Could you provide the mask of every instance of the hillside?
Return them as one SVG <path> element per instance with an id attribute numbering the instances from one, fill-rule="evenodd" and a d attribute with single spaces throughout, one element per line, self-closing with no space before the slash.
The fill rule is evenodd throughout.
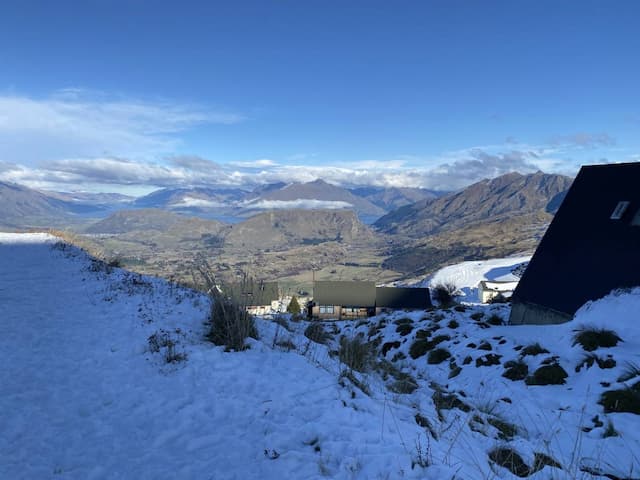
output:
<path id="1" fill-rule="evenodd" d="M 45 195 L 39 191 L 15 184 L 0 182 L 0 226 L 15 227 L 39 226 L 59 223 L 65 221 L 71 221 L 71 216 L 64 202 Z"/>
<path id="2" fill-rule="evenodd" d="M 230 246 L 253 249 L 284 248 L 299 245 L 311 245 L 329 242 L 355 243 L 364 244 L 375 241 L 375 234 L 359 220 L 356 214 L 350 210 L 276 210 L 259 214 L 232 226 L 225 239 L 225 244 Z"/>
<path id="3" fill-rule="evenodd" d="M 0 348 L 7 360 L 0 365 L 0 406 L 4 421 L 0 444 L 0 478 L 262 478 L 267 480 L 289 478 L 293 471 L 298 478 L 518 479 L 635 478 L 640 466 L 636 445 L 640 442 L 640 406 L 603 401 L 613 392 L 638 392 L 640 384 L 637 356 L 640 340 L 635 314 L 640 308 L 640 290 L 618 292 L 581 308 L 575 320 L 564 325 L 511 327 L 501 324 L 510 307 L 470 305 L 424 312 L 399 312 L 355 322 L 317 322 L 256 319 L 260 340 L 247 339 L 249 350 L 228 353 L 205 340 L 208 298 L 160 280 L 112 268 L 49 236 L 0 234 L 0 295 L 3 307 L 3 333 Z M 578 325 L 613 329 L 624 341 L 588 352 L 573 341 Z M 557 385 L 544 385 L 538 372 L 546 367 L 567 373 Z"/>
<path id="4" fill-rule="evenodd" d="M 573 179 L 565 176 L 538 172 L 530 175 L 510 173 L 491 180 L 484 180 L 457 192 L 435 199 L 422 201 L 403 207 L 380 218 L 374 225 L 382 232 L 409 236 L 414 238 L 436 233 L 442 230 L 450 230 L 489 220 L 507 219 L 514 216 L 545 212 L 550 202 L 557 208 L 557 196 L 568 189 Z"/>
<path id="5" fill-rule="evenodd" d="M 510 256 L 533 251 L 542 237 L 572 180 L 568 177 L 538 172 L 530 175 L 511 173 L 492 180 L 483 180 L 460 191 L 432 200 L 422 201 L 399 209 L 379 219 L 375 224 L 378 232 L 390 236 L 388 256 L 383 265 L 387 268 L 414 276 L 429 273 L 444 265 L 461 261 Z"/>
<path id="6" fill-rule="evenodd" d="M 225 225 L 220 222 L 190 217 L 159 209 L 139 209 L 137 210 L 121 210 L 100 221 L 86 228 L 84 232 L 94 234 L 118 234 L 155 231 L 168 233 L 173 232 L 177 234 L 190 234 L 206 232 L 215 233 L 219 232 Z"/>

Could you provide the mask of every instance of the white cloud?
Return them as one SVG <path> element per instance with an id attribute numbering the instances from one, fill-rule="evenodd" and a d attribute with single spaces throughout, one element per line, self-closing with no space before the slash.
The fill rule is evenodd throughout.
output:
<path id="1" fill-rule="evenodd" d="M 340 209 L 353 207 L 353 205 L 347 202 L 341 201 L 328 201 L 305 199 L 298 199 L 289 201 L 273 200 L 263 200 L 246 204 L 246 208 L 265 209 L 271 210 L 276 209 Z"/>
<path id="2" fill-rule="evenodd" d="M 222 124 L 232 124 L 243 120 L 242 116 L 234 113 L 216 112 L 202 107 L 167 101 L 147 101 L 123 98 L 110 98 L 105 95 L 76 90 L 63 90 L 45 98 L 37 98 L 15 95 L 0 95 L 0 159 L 29 165 L 33 165 L 42 160 L 55 160 L 63 158 L 77 158 L 105 156 L 121 156 L 131 158 L 149 158 L 173 151 L 179 143 L 177 134 L 197 125 L 217 123 Z"/>
<path id="3" fill-rule="evenodd" d="M 260 159 L 253 161 L 231 162 L 227 165 L 244 168 L 263 168 L 274 167 L 278 165 L 276 162 L 270 159 Z"/>
<path id="4" fill-rule="evenodd" d="M 188 208 L 192 207 L 199 208 L 216 208 L 229 206 L 225 204 L 220 202 L 187 196 L 185 196 L 180 202 L 172 204 L 171 207 L 176 208 Z"/>

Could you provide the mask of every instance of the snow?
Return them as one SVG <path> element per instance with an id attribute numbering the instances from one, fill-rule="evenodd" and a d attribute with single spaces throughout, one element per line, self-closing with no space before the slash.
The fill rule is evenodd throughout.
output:
<path id="1" fill-rule="evenodd" d="M 46 234 L 0 234 L 0 295 L 3 361 L 0 365 L 2 432 L 0 439 L 0 478 L 126 479 L 244 479 L 319 478 L 364 479 L 426 478 L 430 479 L 519 478 L 488 460 L 488 452 L 500 445 L 515 449 L 530 465 L 536 452 L 548 454 L 564 466 L 563 470 L 546 466 L 529 479 L 591 478 L 581 470 L 587 467 L 612 475 L 639 477 L 640 416 L 627 413 L 604 413 L 597 401 L 601 392 L 624 385 L 616 380 L 628 362 L 640 365 L 640 339 L 636 317 L 640 307 L 640 289 L 615 293 L 581 308 L 574 321 L 552 327 L 491 325 L 485 322 L 491 315 L 508 316 L 508 305 L 468 305 L 463 308 L 428 312 L 399 312 L 358 322 L 331 322 L 324 327 L 336 334 L 328 346 L 311 342 L 302 334 L 309 323 L 288 321 L 285 328 L 271 320 L 257 320 L 261 340 L 250 339 L 248 351 L 228 353 L 204 340 L 209 300 L 200 294 L 157 279 L 109 267 Z M 393 379 L 378 372 L 352 373 L 370 391 L 369 396 L 339 373 L 345 368 L 332 353 L 342 336 L 392 344 L 383 358 L 416 381 L 417 391 L 407 394 L 394 393 L 386 387 Z M 522 357 L 532 371 L 553 354 L 569 375 L 566 385 L 532 386 L 502 377 L 503 365 L 476 367 L 475 360 L 490 354 L 502 355 L 501 362 L 519 357 L 517 347 L 538 342 L 552 353 Z M 604 371 L 597 366 L 574 371 L 586 353 L 572 343 L 575 328 L 585 325 L 612 328 L 625 340 L 616 347 L 593 352 L 602 357 L 612 355 L 618 366 Z M 439 345 L 448 349 L 461 372 L 452 378 L 450 363 L 428 364 L 425 357 L 411 358 L 410 350 L 419 329 L 450 337 Z M 166 363 L 166 346 L 154 352 L 148 339 L 155 334 L 170 336 L 187 360 Z M 433 400 L 436 390 L 457 395 L 471 410 L 437 410 Z M 511 439 L 501 438 L 487 420 L 497 418 L 515 424 L 518 433 Z M 485 263 L 482 275 L 505 277 L 501 270 L 525 260 L 512 259 Z M 415 421 L 418 413 L 430 421 L 435 437 Z M 603 438 L 604 429 L 610 420 L 620 436 Z M 401 322 L 411 323 L 411 333 L 398 332 Z M 470 346 L 490 342 L 491 352 Z M 605 427 L 593 426 L 596 414 Z M 473 275 L 469 265 L 458 270 Z"/>
<path id="2" fill-rule="evenodd" d="M 511 272 L 517 266 L 530 260 L 531 256 L 520 256 L 498 259 L 492 259 L 480 261 L 467 261 L 454 265 L 445 267 L 441 269 L 433 275 L 420 282 L 418 286 L 423 286 L 427 287 L 440 284 L 452 284 L 456 286 L 461 294 L 458 300 L 466 302 L 479 302 L 478 293 L 478 285 L 482 280 L 501 281 L 511 281 L 516 282 L 520 279 Z"/>

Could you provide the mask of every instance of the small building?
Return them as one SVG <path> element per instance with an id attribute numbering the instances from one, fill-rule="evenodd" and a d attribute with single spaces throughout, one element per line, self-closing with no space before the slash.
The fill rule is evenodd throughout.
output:
<path id="1" fill-rule="evenodd" d="M 267 282 L 251 279 L 247 279 L 239 283 L 228 284 L 223 286 L 222 291 L 234 301 L 252 315 L 265 315 L 273 313 L 277 313 L 280 309 L 280 299 L 278 282 Z"/>
<path id="2" fill-rule="evenodd" d="M 312 318 L 327 319 L 360 318 L 375 315 L 376 293 L 375 282 L 353 281 L 314 281 L 313 301 L 311 307 L 311 314 Z"/>
<path id="3" fill-rule="evenodd" d="M 385 311 L 406 309 L 411 310 L 425 310 L 431 306 L 429 288 L 376 287 L 374 282 L 338 281 L 316 281 L 314 285 L 314 295 L 310 310 L 310 317 L 324 319 L 343 319 L 369 317 Z"/>
<path id="4" fill-rule="evenodd" d="M 478 291 L 478 296 L 481 303 L 489 303 L 496 297 L 501 296 L 505 298 L 511 297 L 517 285 L 518 281 L 494 281 L 484 280 L 479 282 Z"/>
<path id="5" fill-rule="evenodd" d="M 547 230 L 513 294 L 510 324 L 556 324 L 571 320 L 578 309 L 589 300 L 596 300 L 616 289 L 640 286 L 640 163 L 628 163 L 587 166 L 582 167 Z"/>
<path id="6" fill-rule="evenodd" d="M 383 312 L 395 310 L 425 310 L 432 306 L 430 298 L 429 288 L 393 287 L 376 287 L 376 314 Z"/>

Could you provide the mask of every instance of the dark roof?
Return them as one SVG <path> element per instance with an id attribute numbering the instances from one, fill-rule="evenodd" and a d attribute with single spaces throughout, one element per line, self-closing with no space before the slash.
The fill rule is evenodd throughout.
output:
<path id="1" fill-rule="evenodd" d="M 380 287 L 376 287 L 376 307 L 391 308 L 425 309 L 431 306 L 430 296 L 428 288 Z"/>
<path id="2" fill-rule="evenodd" d="M 571 315 L 587 301 L 600 298 L 614 289 L 640 285 L 640 163 L 626 163 L 582 167 L 538 247 L 513 294 L 513 302 L 532 304 Z M 629 202 L 619 219 L 610 218 L 621 202 Z"/>
<path id="3" fill-rule="evenodd" d="M 348 307 L 374 307 L 376 299 L 376 288 L 374 282 L 338 281 L 316 281 L 314 284 L 314 302 L 318 305 L 336 305 Z"/>
<path id="4" fill-rule="evenodd" d="M 271 305 L 272 301 L 279 300 L 279 291 L 277 282 L 267 282 L 248 279 L 242 282 L 227 284 L 222 287 L 224 294 L 229 296 L 241 306 L 262 306 Z"/>

